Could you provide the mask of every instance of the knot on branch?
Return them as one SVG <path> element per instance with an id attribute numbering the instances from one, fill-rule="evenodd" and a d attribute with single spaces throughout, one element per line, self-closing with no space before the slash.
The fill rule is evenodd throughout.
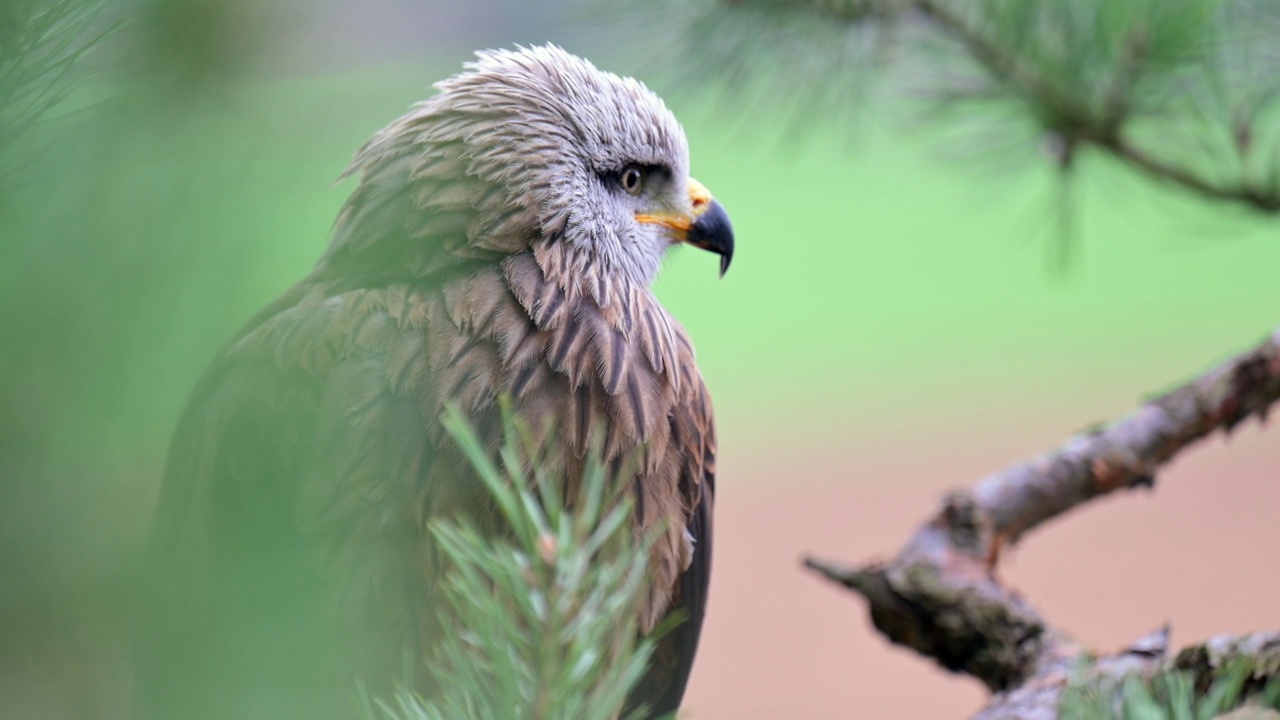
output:
<path id="1" fill-rule="evenodd" d="M 944 501 L 942 510 L 935 522 L 948 533 L 949 544 L 954 548 L 976 557 L 989 558 L 994 534 L 992 521 L 975 498 L 969 492 L 952 492 Z"/>
<path id="2" fill-rule="evenodd" d="M 896 640 L 934 658 L 945 668 L 975 676 L 995 692 L 1019 685 L 1033 674 L 1045 650 L 1046 626 L 1036 613 L 1023 601 L 986 578 L 978 579 L 970 570 L 952 574 L 929 563 L 919 563 L 892 569 L 885 575 L 889 585 L 910 613 L 894 613 Z M 873 607 L 872 616 L 880 630 L 890 635 L 890 626 L 888 614 Z"/>
<path id="3" fill-rule="evenodd" d="M 1039 665 L 1060 642 L 1031 607 L 1015 593 L 999 585 L 993 578 L 985 559 L 985 542 L 976 538 L 990 537 L 989 523 L 969 511 L 975 507 L 958 495 L 951 497 L 937 519 L 914 537 L 909 548 L 894 563 L 869 565 L 860 569 L 846 569 L 809 559 L 805 565 L 867 598 L 873 623 L 889 640 L 934 658 L 942 667 L 978 678 L 994 692 L 1016 687 L 1037 672 Z"/>
<path id="4" fill-rule="evenodd" d="M 1252 415 L 1256 415 L 1262 423 L 1266 421 L 1270 408 L 1280 393 L 1280 352 L 1275 352 L 1274 344 L 1269 353 L 1264 349 L 1251 355 L 1235 366 L 1230 373 L 1229 388 L 1219 410 L 1222 425 L 1227 432 Z M 1280 333 L 1272 342 L 1280 345 Z"/>

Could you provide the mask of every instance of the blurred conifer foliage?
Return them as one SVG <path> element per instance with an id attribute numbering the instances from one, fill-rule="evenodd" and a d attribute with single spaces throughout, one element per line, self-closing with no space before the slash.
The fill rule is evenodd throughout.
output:
<path id="1" fill-rule="evenodd" d="M 5 717 L 128 717 L 129 669 L 124 638 L 128 620 L 130 565 L 146 526 L 152 490 L 181 397 L 165 377 L 177 367 L 185 387 L 222 338 L 210 337 L 204 347 L 191 339 L 227 333 L 247 315 L 233 301 L 260 303 L 262 298 L 239 299 L 221 254 L 230 246 L 212 240 L 226 229 L 207 220 L 211 215 L 226 222 L 235 203 L 225 200 L 238 157 L 207 150 L 189 126 L 202 109 L 170 89 L 180 51 L 198 44 L 175 30 L 163 42 L 149 18 L 171 12 L 165 0 L 0 0 L 0 638 L 0 689 Z M 223 318 L 220 330 L 187 332 L 173 317 L 197 306 L 181 294 L 210 281 L 223 285 L 233 300 L 201 303 L 195 314 Z M 272 231 L 245 221 L 244 245 Z M 204 52 L 184 77 L 211 78 L 218 73 L 191 69 L 216 55 Z M 165 349 L 186 347 L 204 357 L 178 360 Z M 243 63 L 246 42 L 227 44 Z M 227 31 L 210 21 L 209 33 Z"/>
<path id="2" fill-rule="evenodd" d="M 290 3 L 263 3 L 252 0 L 133 0 L 126 10 L 131 26 L 128 33 L 135 44 L 126 63 L 136 73 L 159 84 L 158 89 L 172 101 L 182 101 L 216 83 L 252 70 L 273 36 L 282 29 L 279 22 L 279 7 Z"/>
<path id="3" fill-rule="evenodd" d="M 1035 147 L 1069 179 L 1082 154 L 1099 154 L 1149 179 L 1204 198 L 1268 214 L 1280 213 L 1280 14 L 1277 0 L 708 0 L 691 3 L 670 1 L 644 11 L 661 14 L 670 26 L 689 28 L 679 40 L 681 76 L 695 82 L 725 85 L 728 96 L 808 116 L 848 117 L 866 104 L 893 104 L 961 139 L 969 151 Z"/>
<path id="4" fill-rule="evenodd" d="M 83 72 L 82 57 L 101 42 L 110 29 L 95 29 L 94 24 L 102 5 L 95 0 L 5 0 L 0 6 L 0 191 L 6 181 L 11 183 L 20 163 L 20 144 L 29 137 L 36 124 L 50 115 L 75 87 Z"/>

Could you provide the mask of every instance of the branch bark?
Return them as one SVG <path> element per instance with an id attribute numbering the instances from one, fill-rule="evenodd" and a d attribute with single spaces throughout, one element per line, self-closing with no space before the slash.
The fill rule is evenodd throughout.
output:
<path id="1" fill-rule="evenodd" d="M 945 668 L 973 676 L 997 694 L 978 719 L 1055 717 L 1060 690 L 1085 650 L 1047 623 L 1022 597 L 999 582 L 994 573 L 1000 551 L 1046 521 L 1094 499 L 1116 491 L 1153 486 L 1156 471 L 1186 447 L 1219 430 L 1228 432 L 1253 415 L 1264 421 L 1271 406 L 1280 399 L 1280 329 L 1257 347 L 1154 399 L 1121 420 L 1070 439 L 1059 449 L 985 478 L 970 489 L 949 494 L 938 513 L 919 528 L 896 558 L 854 568 L 809 558 L 804 565 L 867 599 L 874 625 L 891 640 L 935 659 Z M 1153 635 L 1117 654 L 1096 659 L 1094 671 L 1109 674 L 1154 669 L 1182 661 L 1191 649 L 1167 660 L 1167 631 Z M 1275 654 L 1274 670 L 1280 670 L 1280 634 L 1272 634 L 1256 649 Z"/>

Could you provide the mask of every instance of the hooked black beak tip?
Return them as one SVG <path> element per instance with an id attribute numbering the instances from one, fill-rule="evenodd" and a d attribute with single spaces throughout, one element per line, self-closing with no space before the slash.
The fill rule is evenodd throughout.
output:
<path id="1" fill-rule="evenodd" d="M 687 243 L 720 255 L 720 277 L 724 276 L 730 265 L 734 249 L 734 236 L 732 226 L 728 216 L 723 207 L 718 201 L 712 200 L 706 210 L 695 220 L 688 232 Z"/>

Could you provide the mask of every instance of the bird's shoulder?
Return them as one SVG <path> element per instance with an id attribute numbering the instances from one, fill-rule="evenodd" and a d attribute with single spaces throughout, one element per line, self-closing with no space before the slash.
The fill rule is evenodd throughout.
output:
<path id="1" fill-rule="evenodd" d="M 200 378 L 184 409 L 170 447 L 156 522 L 187 522 L 186 512 L 209 493 L 221 493 L 228 503 L 251 502 L 260 493 L 277 493 L 285 503 L 299 503 L 298 493 L 313 493 L 326 486 L 311 475 L 337 475 L 338 466 L 315 465 L 315 459 L 338 448 L 347 451 L 353 462 L 364 460 L 377 443 L 361 441 L 382 431 L 376 441 L 390 441 L 384 427 L 393 429 L 396 436 L 416 431 L 419 438 L 426 423 L 420 398 L 430 375 L 425 328 L 436 310 L 432 291 L 407 284 L 338 289 L 329 284 L 303 282 L 263 309 L 226 345 Z M 370 480 L 377 474 L 372 467 L 364 469 Z"/>
<path id="2" fill-rule="evenodd" d="M 215 641 L 234 650 L 235 662 L 208 661 L 228 678 L 271 677 L 281 682 L 320 682 L 334 671 L 331 658 L 346 657 L 352 667 L 381 678 L 388 666 L 400 667 L 403 644 L 411 647 L 421 627 L 420 599 L 426 596 L 428 566 L 414 543 L 438 454 L 423 430 L 432 422 L 418 396 L 428 374 L 424 335 L 432 293 L 407 286 L 340 288 L 311 283 L 299 285 L 257 315 L 220 353 L 192 394 L 173 439 L 148 547 L 145 611 L 150 619 L 141 646 L 163 693 L 168 669 L 191 665 L 194 651 Z M 311 647 L 310 657 L 289 659 L 290 648 Z M 391 585 L 417 589 L 402 596 L 383 592 Z"/>
<path id="3" fill-rule="evenodd" d="M 214 365 L 221 367 L 232 367 L 249 363 L 270 362 L 281 373 L 302 372 L 315 379 L 324 378 L 339 363 L 350 358 L 367 355 L 384 355 L 390 360 L 412 347 L 422 336 L 437 308 L 435 287 L 405 283 L 394 283 L 365 287 L 345 288 L 332 282 L 303 283 L 258 314 L 228 345 Z"/>

